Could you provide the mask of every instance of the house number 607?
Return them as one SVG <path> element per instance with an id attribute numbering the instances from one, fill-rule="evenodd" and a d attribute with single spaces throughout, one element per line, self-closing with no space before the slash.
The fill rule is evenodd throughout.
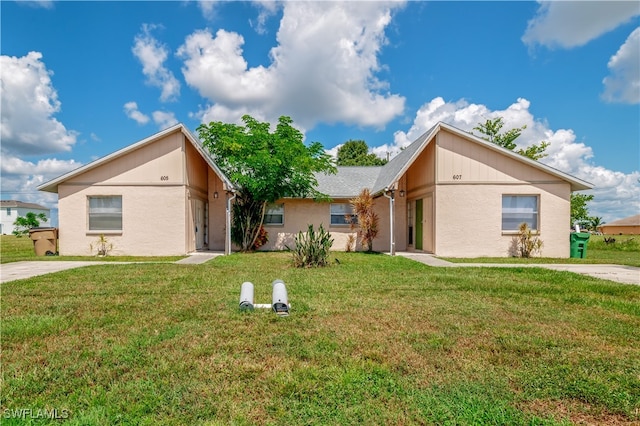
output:
<path id="1" fill-rule="evenodd" d="M 453 180 L 460 180 L 462 179 L 462 175 L 460 174 L 456 174 L 454 175 L 453 176 Z"/>

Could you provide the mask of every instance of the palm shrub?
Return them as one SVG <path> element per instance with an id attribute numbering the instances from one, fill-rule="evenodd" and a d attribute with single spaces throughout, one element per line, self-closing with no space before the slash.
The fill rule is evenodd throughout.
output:
<path id="1" fill-rule="evenodd" d="M 543 245 L 543 241 L 538 237 L 534 236 L 533 232 L 529 227 L 527 223 L 521 223 L 519 226 L 518 236 L 514 237 L 516 240 L 517 250 L 519 257 L 526 258 L 530 257 L 536 253 L 540 253 Z"/>
<path id="2" fill-rule="evenodd" d="M 295 238 L 295 248 L 291 249 L 287 245 L 287 249 L 291 250 L 293 254 L 293 262 L 295 267 L 319 267 L 328 265 L 329 252 L 334 241 L 329 232 L 325 230 L 321 224 L 317 232 L 314 229 L 313 225 L 310 224 L 306 233 L 300 231 Z"/>
<path id="3" fill-rule="evenodd" d="M 378 233 L 378 217 L 373 208 L 374 200 L 369 190 L 365 188 L 358 196 L 350 201 L 353 207 L 353 211 L 357 218 L 358 230 L 358 235 L 361 245 L 364 250 L 369 252 L 373 250 L 373 241 Z M 355 225 L 352 221 L 351 229 L 355 229 Z"/>

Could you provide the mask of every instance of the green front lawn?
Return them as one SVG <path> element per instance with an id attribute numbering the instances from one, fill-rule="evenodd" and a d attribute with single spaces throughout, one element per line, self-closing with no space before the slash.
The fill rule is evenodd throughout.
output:
<path id="1" fill-rule="evenodd" d="M 147 256 L 108 256 L 99 258 L 96 256 L 36 256 L 34 250 L 33 241 L 27 236 L 17 237 L 13 235 L 0 235 L 0 263 L 4 263 L 35 260 L 40 261 L 56 261 L 91 260 L 127 262 L 174 262 L 185 257 L 183 256 L 159 257 Z"/>
<path id="2" fill-rule="evenodd" d="M 613 236 L 591 235 L 587 247 L 586 258 L 559 258 L 533 257 L 528 259 L 514 258 L 495 258 L 491 257 L 471 258 L 443 258 L 449 261 L 456 263 L 510 263 L 565 264 L 616 264 L 640 267 L 640 236 L 634 235 L 621 235 Z M 615 242 L 607 243 L 603 242 L 605 238 L 614 238 Z M 544 254 L 544 247 L 541 253 Z"/>
<path id="3" fill-rule="evenodd" d="M 294 269 L 286 252 L 223 256 L 202 265 L 149 264 L 92 266 L 3 284 L 0 310 L 2 345 L 2 424 L 25 424 L 23 419 L 10 418 L 18 409 L 53 410 L 67 414 L 70 425 L 142 424 L 503 424 L 627 424 L 640 421 L 640 288 L 567 273 L 534 268 L 432 268 L 404 258 L 356 253 L 336 253 L 331 267 L 320 269 Z M 286 282 L 292 309 L 290 317 L 279 318 L 270 311 L 239 312 L 239 289 L 244 280 L 255 283 L 257 304 L 271 302 L 271 282 L 278 277 Z"/>

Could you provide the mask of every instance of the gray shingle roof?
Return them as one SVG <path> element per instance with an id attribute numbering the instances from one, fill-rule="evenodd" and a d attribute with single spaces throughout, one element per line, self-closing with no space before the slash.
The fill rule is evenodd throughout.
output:
<path id="1" fill-rule="evenodd" d="M 50 209 L 41 205 L 33 203 L 24 202 L 16 200 L 0 200 L 0 206 L 7 208 L 19 208 L 36 209 L 49 211 Z"/>
<path id="2" fill-rule="evenodd" d="M 388 187 L 394 184 L 404 173 L 408 167 L 412 164 L 416 157 L 422 150 L 426 143 L 432 136 L 437 126 L 434 126 L 422 135 L 389 161 L 383 168 L 372 190 L 373 195 L 384 191 Z"/>
<path id="3" fill-rule="evenodd" d="M 636 215 L 632 216 L 620 219 L 607 223 L 600 225 L 600 227 L 615 226 L 639 226 L 640 224 L 640 215 Z"/>
<path id="4" fill-rule="evenodd" d="M 328 195 L 332 198 L 351 198 L 355 197 L 365 188 L 372 189 L 383 167 L 384 166 L 339 166 L 336 174 L 332 175 L 320 174 L 316 174 L 318 185 L 316 189 L 320 192 Z"/>

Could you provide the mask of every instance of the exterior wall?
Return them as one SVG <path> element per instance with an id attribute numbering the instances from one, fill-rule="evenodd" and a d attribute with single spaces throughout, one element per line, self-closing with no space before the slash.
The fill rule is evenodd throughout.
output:
<path id="1" fill-rule="evenodd" d="M 502 195 L 539 195 L 539 235 L 544 243 L 542 255 L 546 257 L 569 257 L 570 184 L 549 174 L 487 148 L 443 131 L 438 134 L 436 158 L 437 166 L 435 200 L 435 255 L 456 257 L 511 256 L 513 233 L 502 232 Z"/>
<path id="2" fill-rule="evenodd" d="M 8 208 L 4 207 L 0 209 L 0 234 L 8 235 L 12 234 L 15 228 L 14 223 L 18 217 L 25 217 L 27 213 L 32 212 L 37 215 L 43 213 L 47 217 L 47 221 L 40 221 L 38 218 L 41 227 L 46 227 L 50 226 L 50 210 L 46 209 L 27 208 L 19 207 L 10 207 Z M 10 210 L 10 213 L 7 211 Z"/>
<path id="3" fill-rule="evenodd" d="M 569 183 L 564 184 L 522 185 L 496 184 L 492 185 L 442 185 L 437 188 L 437 198 L 435 210 L 436 238 L 435 254 L 447 257 L 508 257 L 512 255 L 512 241 L 516 232 L 502 232 L 502 195 L 517 194 L 539 196 L 539 236 L 543 242 L 542 256 L 565 258 L 569 256 L 569 242 L 570 190 Z"/>
<path id="4" fill-rule="evenodd" d="M 58 186 L 59 204 L 59 249 L 61 255 L 91 255 L 90 245 L 102 233 L 113 245 L 112 255 L 141 255 L 146 256 L 183 255 L 197 249 L 224 250 L 225 201 L 222 182 L 180 130 L 175 132 L 70 179 Z M 88 231 L 88 197 L 98 195 L 122 195 L 123 222 L 122 231 Z M 196 227 L 198 212 L 197 206 L 201 206 L 201 226 Z"/>
<path id="5" fill-rule="evenodd" d="M 285 250 L 287 245 L 293 247 L 295 243 L 295 236 L 301 231 L 306 232 L 309 224 L 313 224 L 316 229 L 322 224 L 324 228 L 330 232 L 334 242 L 331 250 L 340 251 L 345 251 L 349 235 L 356 235 L 356 231 L 351 229 L 349 225 L 330 225 L 330 202 L 318 202 L 308 199 L 284 199 L 277 202 L 284 204 L 284 225 L 265 225 L 270 241 L 260 250 Z M 389 227 L 389 213 L 388 198 L 380 197 L 375 200 L 374 208 L 379 218 L 379 235 L 374 239 L 373 248 L 377 251 L 388 251 L 390 238 Z M 333 203 L 350 202 L 346 199 L 336 200 Z M 361 245 L 357 244 L 356 250 L 361 250 Z"/>
<path id="6" fill-rule="evenodd" d="M 610 235 L 640 235 L 640 226 L 635 226 L 631 225 L 627 226 L 608 226 L 605 224 L 598 228 L 603 234 Z"/>
<path id="7" fill-rule="evenodd" d="M 61 255 L 92 255 L 90 244 L 95 242 L 101 233 L 113 244 L 112 255 L 143 255 L 147 256 L 181 255 L 186 253 L 184 234 L 186 226 L 185 203 L 185 190 L 183 186 L 95 186 L 87 185 L 82 187 L 64 184 L 59 186 L 59 251 Z M 122 195 L 123 222 L 122 231 L 97 232 L 88 230 L 88 202 L 86 198 L 91 195 Z"/>

